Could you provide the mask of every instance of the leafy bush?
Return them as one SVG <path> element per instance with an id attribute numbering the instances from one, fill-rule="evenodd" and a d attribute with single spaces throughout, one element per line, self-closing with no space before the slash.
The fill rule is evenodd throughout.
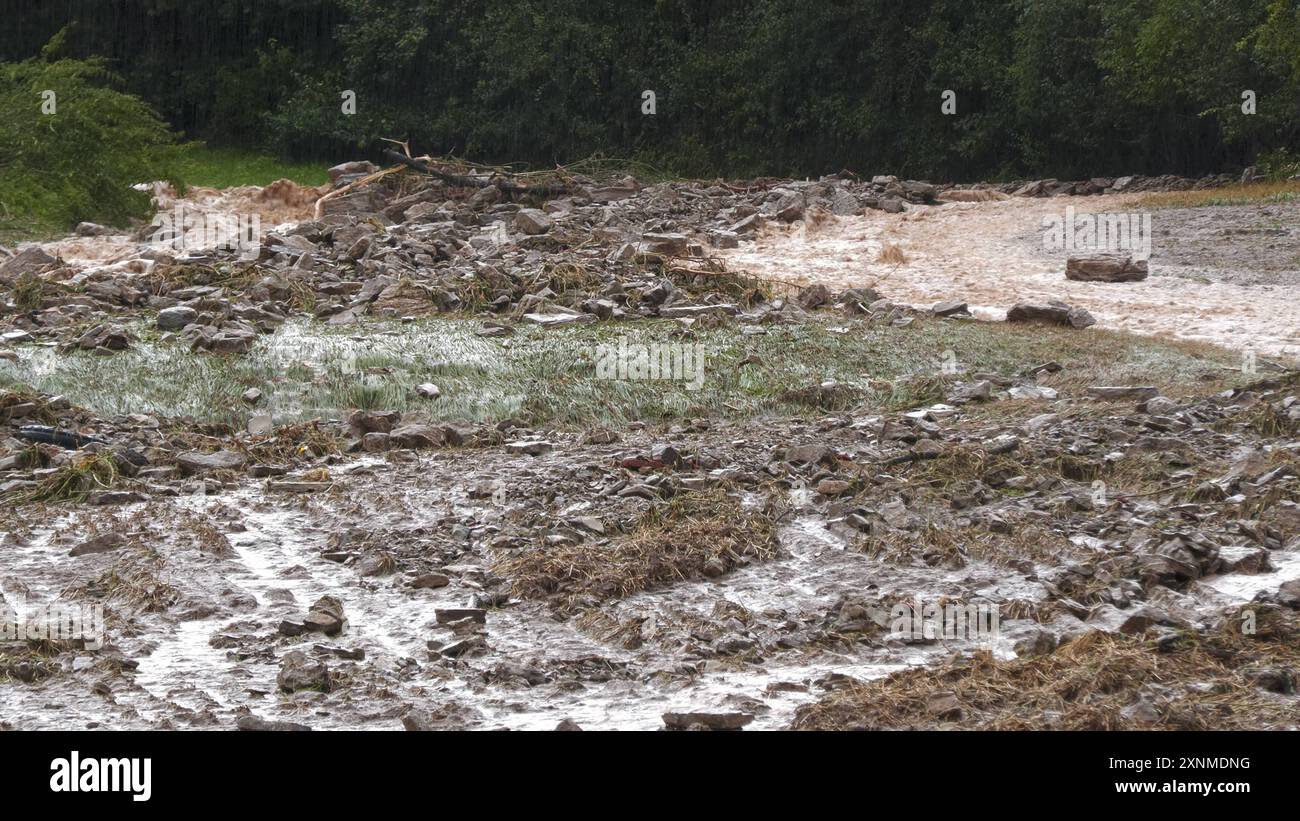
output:
<path id="1" fill-rule="evenodd" d="M 14 64 L 0 64 L 0 203 L 0 228 L 38 232 L 58 231 L 84 220 L 118 224 L 149 216 L 150 195 L 132 188 L 132 184 L 174 178 L 173 169 L 181 151 L 168 127 L 144 101 L 110 88 L 117 78 L 106 69 L 102 60 L 53 59 L 63 39 L 57 35 L 37 58 Z"/>

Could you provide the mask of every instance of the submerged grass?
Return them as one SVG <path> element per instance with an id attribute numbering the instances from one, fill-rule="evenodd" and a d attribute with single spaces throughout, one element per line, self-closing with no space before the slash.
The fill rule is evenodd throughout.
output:
<path id="1" fill-rule="evenodd" d="M 755 418 L 905 409 L 943 400 L 954 378 L 940 372 L 951 351 L 965 372 L 1017 374 L 1050 360 L 1063 367 L 1040 380 L 1067 395 L 1097 384 L 1153 384 L 1168 396 L 1200 394 L 1234 383 L 1237 355 L 1221 348 L 1091 330 L 1084 332 L 993 323 L 928 320 L 902 329 L 831 315 L 797 325 L 767 325 L 765 334 L 744 335 L 732 324 L 686 332 L 674 320 L 607 323 L 548 329 L 522 324 L 503 340 L 478 338 L 476 320 L 438 317 L 407 323 L 381 321 L 341 329 L 297 319 L 261 339 L 247 356 L 214 356 L 156 340 L 143 326 L 134 328 L 142 339 L 133 349 L 107 357 L 19 345 L 19 362 L 0 361 L 0 386 L 59 394 L 100 414 L 150 413 L 242 427 L 252 411 L 239 397 L 249 388 L 260 388 L 277 424 L 345 417 L 353 408 L 392 409 L 438 421 L 480 422 L 516 418 L 534 425 L 576 428 L 641 421 L 664 424 L 695 417 Z M 699 379 L 601 379 L 596 368 L 601 345 L 617 346 L 621 343 L 699 346 L 705 361 Z M 972 413 L 1012 413 L 1028 405 L 1014 402 L 971 408 Z M 422 398 L 414 388 L 429 381 L 441 389 L 439 399 Z"/>

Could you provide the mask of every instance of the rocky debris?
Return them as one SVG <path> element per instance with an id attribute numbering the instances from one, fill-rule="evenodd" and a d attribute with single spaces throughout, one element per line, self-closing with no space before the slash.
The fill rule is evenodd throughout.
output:
<path id="1" fill-rule="evenodd" d="M 160 310 L 156 318 L 156 324 L 159 329 L 165 331 L 182 329 L 196 321 L 198 317 L 198 311 L 191 307 L 183 305 L 176 305 Z"/>
<path id="2" fill-rule="evenodd" d="M 58 260 L 48 254 L 38 246 L 33 246 L 24 249 L 0 263 L 0 283 L 11 286 L 21 276 L 40 273 L 59 264 Z"/>
<path id="3" fill-rule="evenodd" d="M 518 211 L 515 216 L 515 226 L 525 234 L 534 235 L 545 234 L 553 228 L 554 222 L 543 212 L 537 209 L 527 208 Z"/>
<path id="4" fill-rule="evenodd" d="M 285 620 L 280 623 L 278 631 L 283 635 L 292 637 L 316 632 L 331 636 L 339 634 L 346 624 L 342 602 L 335 597 L 324 596 L 314 603 L 305 617 L 301 621 Z"/>
<path id="5" fill-rule="evenodd" d="M 468 620 L 478 624 L 486 624 L 486 610 L 479 608 L 439 608 L 434 610 L 435 622 L 441 625 L 453 624 L 463 620 Z"/>
<path id="6" fill-rule="evenodd" d="M 548 452 L 552 449 L 553 445 L 549 442 L 537 439 L 531 439 L 527 440 L 521 440 L 507 443 L 505 447 L 508 452 L 521 455 L 538 456 Z"/>
<path id="7" fill-rule="evenodd" d="M 1095 318 L 1085 309 L 1072 307 L 1063 302 L 1052 301 L 1044 304 L 1032 303 L 1018 303 L 1009 310 L 1006 317 L 1007 322 L 1020 322 L 1062 325 L 1080 329 L 1090 327 L 1096 323 Z"/>
<path id="8" fill-rule="evenodd" d="M 187 452 L 179 454 L 175 457 L 175 461 L 185 475 L 203 474 L 214 471 L 221 471 L 238 470 L 246 464 L 246 457 L 242 454 L 234 451 L 223 450 L 211 453 Z"/>
<path id="9" fill-rule="evenodd" d="M 83 222 L 78 223 L 75 227 L 74 232 L 78 237 L 95 237 L 110 236 L 120 232 L 112 228 L 92 222 Z"/>
<path id="10" fill-rule="evenodd" d="M 410 580 L 410 586 L 414 589 L 435 589 L 447 586 L 450 582 L 450 578 L 445 574 L 433 572 L 421 574 Z"/>
<path id="11" fill-rule="evenodd" d="M 135 340 L 135 336 L 123 326 L 107 323 L 102 323 L 94 326 L 83 333 L 76 339 L 64 345 L 63 350 L 75 348 L 100 352 L 110 352 L 126 350 Z"/>
<path id="12" fill-rule="evenodd" d="M 331 685 L 331 675 L 324 662 L 312 658 L 300 650 L 294 650 L 285 654 L 281 660 L 281 668 L 277 678 L 278 689 L 286 693 L 292 693 L 303 690 L 312 690 L 320 692 L 329 692 Z"/>
<path id="13" fill-rule="evenodd" d="M 252 714 L 243 714 L 236 719 L 236 729 L 240 731 L 255 732 L 280 732 L 311 731 L 310 727 L 301 723 L 273 720 L 268 720 Z"/>
<path id="14" fill-rule="evenodd" d="M 687 713 L 669 712 L 662 715 L 666 730 L 741 730 L 756 718 L 753 714 L 737 713 L 685 712 Z"/>
<path id="15" fill-rule="evenodd" d="M 1148 401 L 1158 396 L 1158 388 L 1151 386 L 1092 386 L 1087 389 L 1089 394 L 1096 398 L 1112 401 L 1129 400 Z"/>
<path id="16" fill-rule="evenodd" d="M 1086 257 L 1072 257 L 1067 260 L 1065 275 L 1067 280 L 1094 282 L 1132 282 L 1144 280 L 1148 277 L 1148 262 L 1144 260 L 1134 260 L 1131 256 L 1113 255 L 1097 255 Z"/>
<path id="17" fill-rule="evenodd" d="M 930 309 L 935 316 L 943 317 L 960 316 L 970 316 L 968 304 L 964 302 L 952 300 L 937 303 Z"/>

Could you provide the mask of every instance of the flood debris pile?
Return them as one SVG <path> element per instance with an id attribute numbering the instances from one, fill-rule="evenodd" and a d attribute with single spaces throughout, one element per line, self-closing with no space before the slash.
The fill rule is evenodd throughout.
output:
<path id="1" fill-rule="evenodd" d="M 508 333 L 511 323 L 523 321 L 549 326 L 646 317 L 712 322 L 730 317 L 775 319 L 795 310 L 837 306 L 861 312 L 881 300 L 865 282 L 861 289 L 800 295 L 798 302 L 778 298 L 797 289 L 787 280 L 761 280 L 727 268 L 716 252 L 756 237 L 767 223 L 809 225 L 874 209 L 890 212 L 1003 193 L 995 186 L 945 188 L 926 182 L 879 175 L 868 181 L 846 173 L 805 181 L 759 179 L 743 182 L 673 182 L 644 184 L 634 177 L 589 176 L 565 170 L 512 177 L 501 170 L 394 156 L 404 162 L 383 170 L 368 162 L 349 162 L 331 169 L 332 189 L 294 189 L 297 197 L 317 196 L 314 218 L 268 228 L 251 246 L 182 248 L 149 242 L 151 225 L 138 230 L 107 264 L 69 264 L 33 245 L 0 262 L 0 286 L 9 296 L 0 308 L 5 343 L 51 340 L 71 349 L 108 354 L 129 348 L 140 331 L 161 335 L 198 351 L 240 355 L 291 315 L 307 315 L 337 326 L 374 318 L 407 318 L 443 314 L 498 316 L 483 327 L 486 336 Z M 1066 196 L 1129 190 L 1173 190 L 1222 184 L 1226 179 L 1126 178 L 1069 183 L 1046 181 L 1002 188 L 1017 196 Z M 265 195 L 288 196 L 269 185 Z"/>

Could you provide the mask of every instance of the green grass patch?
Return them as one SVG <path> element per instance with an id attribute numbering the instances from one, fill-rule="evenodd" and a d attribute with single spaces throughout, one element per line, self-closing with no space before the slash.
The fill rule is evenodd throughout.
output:
<path id="1" fill-rule="evenodd" d="M 282 161 L 273 156 L 234 149 L 209 147 L 202 143 L 185 144 L 186 154 L 177 162 L 177 174 L 186 186 L 221 188 L 251 185 L 264 186 L 280 179 L 287 179 L 305 186 L 317 186 L 328 182 L 327 167 L 319 163 L 302 163 Z"/>
<path id="2" fill-rule="evenodd" d="M 955 378 L 942 373 L 941 364 L 954 359 L 966 373 L 988 371 L 1012 376 L 1053 360 L 1063 369 L 1041 380 L 1069 397 L 1097 384 L 1154 384 L 1172 398 L 1218 391 L 1240 375 L 1226 368 L 1239 364 L 1240 354 L 1209 346 L 1092 330 L 1084 332 L 983 322 L 919 321 L 910 328 L 896 328 L 828 315 L 803 324 L 769 326 L 765 335 L 744 335 L 736 325 L 707 329 L 685 338 L 675 321 L 609 323 L 548 329 L 523 324 L 507 339 L 478 338 L 476 320 L 435 318 L 409 323 L 383 321 L 339 329 L 299 319 L 260 339 L 247 356 L 212 356 L 159 340 L 148 328 L 135 328 L 141 339 L 132 350 L 106 357 L 84 352 L 61 354 L 48 347 L 19 345 L 19 362 L 0 361 L 0 383 L 68 396 L 71 401 L 105 415 L 142 412 L 243 425 L 250 411 L 238 398 L 250 387 L 260 388 L 277 423 L 343 418 L 353 409 L 393 409 L 434 420 L 472 422 L 517 418 L 533 424 L 575 428 L 640 421 L 668 423 L 694 417 L 754 418 L 900 410 L 942 401 Z M 705 365 L 698 380 L 602 378 L 598 368 L 601 345 L 617 347 L 623 340 L 629 345 L 698 345 Z M 414 388 L 427 381 L 440 387 L 441 397 L 421 398 Z M 1013 401 L 989 406 L 992 413 L 1029 404 Z"/>

